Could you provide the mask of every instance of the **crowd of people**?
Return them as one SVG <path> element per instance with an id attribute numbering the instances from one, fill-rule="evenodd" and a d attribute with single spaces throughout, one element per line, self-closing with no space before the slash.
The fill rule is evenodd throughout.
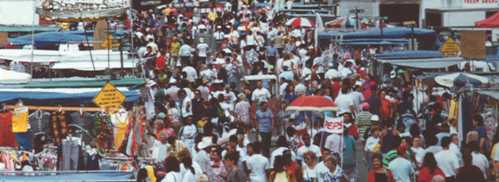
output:
<path id="1" fill-rule="evenodd" d="M 260 7 L 241 1 L 234 4 L 227 2 L 221 7 L 211 3 L 207 11 L 195 11 L 183 14 L 182 7 L 169 6 L 163 10 L 143 10 L 133 24 L 134 38 L 144 62 L 143 68 L 148 79 L 149 111 L 154 133 L 153 158 L 164 167 L 160 176 L 164 181 L 250 181 L 254 182 L 277 181 L 307 181 L 311 182 L 360 181 L 358 168 L 365 163 L 369 167 L 368 182 L 443 181 L 483 181 L 492 179 L 493 166 L 499 155 L 492 147 L 498 140 L 486 135 L 482 116 L 476 115 L 473 120 L 474 127 L 464 140 L 457 136 L 455 117 L 452 117 L 451 92 L 433 93 L 430 87 L 421 99 L 415 99 L 413 74 L 407 70 L 383 77 L 383 81 L 374 76 L 370 66 L 372 56 L 380 51 L 377 46 L 360 49 L 339 46 L 319 47 L 314 43 L 313 29 L 288 26 L 284 15 L 274 11 L 269 7 Z M 336 115 L 344 121 L 344 132 L 340 134 L 330 134 L 322 128 L 325 118 L 321 113 L 285 111 L 286 106 L 295 99 L 304 95 L 323 96 L 334 101 L 337 107 Z M 247 81 L 245 75 L 277 75 L 277 80 Z M 419 116 L 415 108 L 425 108 Z M 357 151 L 363 151 L 364 156 L 358 157 Z"/>
<path id="2" fill-rule="evenodd" d="M 140 68 L 146 79 L 141 100 L 132 111 L 145 114 L 143 142 L 139 144 L 137 157 L 149 161 L 147 166 L 142 166 L 137 175 L 137 181 L 190 182 L 194 181 L 237 182 L 285 182 L 323 182 L 362 181 L 360 168 L 364 165 L 368 168 L 367 181 L 372 182 L 433 182 L 442 181 L 451 182 L 484 181 L 493 179 L 499 154 L 495 144 L 499 141 L 499 135 L 490 135 L 486 129 L 483 117 L 477 114 L 473 118 L 473 127 L 462 139 L 458 134 L 455 107 L 452 103 L 453 92 L 434 93 L 432 87 L 416 98 L 414 91 L 414 74 L 409 70 L 400 69 L 380 77 L 375 75 L 371 65 L 374 54 L 401 47 L 388 47 L 367 46 L 362 49 L 336 45 L 320 46 L 315 42 L 314 29 L 286 24 L 287 17 L 271 4 L 262 6 L 253 1 L 233 1 L 221 3 L 209 2 L 194 3 L 193 7 L 180 4 L 141 10 L 124 26 L 132 29 L 133 48 L 142 62 Z M 342 133 L 329 133 L 323 126 L 330 113 L 287 111 L 286 107 L 296 98 L 309 95 L 320 96 L 333 101 L 336 106 L 335 117 L 342 120 Z M 249 74 L 257 79 L 245 79 Z M 126 137 L 123 130 L 121 139 Z"/>

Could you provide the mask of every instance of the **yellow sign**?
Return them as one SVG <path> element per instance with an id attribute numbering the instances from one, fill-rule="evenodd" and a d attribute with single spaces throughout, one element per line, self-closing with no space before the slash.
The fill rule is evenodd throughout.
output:
<path id="1" fill-rule="evenodd" d="M 440 50 L 441 53 L 445 56 L 456 56 L 461 52 L 459 44 L 456 43 L 452 38 L 448 38 L 446 42 L 443 45 Z"/>
<path id="2" fill-rule="evenodd" d="M 95 96 L 94 100 L 93 100 L 96 105 L 102 108 L 107 112 L 113 112 L 117 111 L 124 101 L 125 101 L 126 97 L 123 93 L 118 90 L 115 86 L 108 82 L 103 86 L 103 87 L 99 93 Z"/>

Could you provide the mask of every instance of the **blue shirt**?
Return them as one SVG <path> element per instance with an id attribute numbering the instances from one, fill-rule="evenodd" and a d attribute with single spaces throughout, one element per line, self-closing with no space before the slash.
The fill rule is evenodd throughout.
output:
<path id="1" fill-rule="evenodd" d="M 256 118 L 259 129 L 259 132 L 269 133 L 271 131 L 272 127 L 272 119 L 273 115 L 270 109 L 265 110 L 267 111 L 257 110 L 256 114 Z"/>

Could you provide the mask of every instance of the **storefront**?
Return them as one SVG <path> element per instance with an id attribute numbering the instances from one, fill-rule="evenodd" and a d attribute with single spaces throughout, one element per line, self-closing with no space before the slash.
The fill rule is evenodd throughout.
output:
<path id="1" fill-rule="evenodd" d="M 421 16 L 419 20 L 422 26 L 426 27 L 441 28 L 453 28 L 474 27 L 476 21 L 482 20 L 492 15 L 499 10 L 499 0 L 439 0 L 441 1 L 433 0 L 423 0 L 421 3 Z"/>

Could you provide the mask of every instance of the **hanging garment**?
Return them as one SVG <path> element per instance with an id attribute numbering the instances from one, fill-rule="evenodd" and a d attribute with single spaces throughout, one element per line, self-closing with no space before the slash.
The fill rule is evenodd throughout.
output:
<path id="1" fill-rule="evenodd" d="M 124 139 L 125 139 L 125 135 L 128 127 L 129 121 L 128 116 L 128 112 L 124 111 L 124 112 L 121 111 L 117 113 L 112 115 L 111 116 L 111 121 L 114 127 L 113 129 L 114 137 L 114 149 L 119 150 L 122 144 Z"/>
<path id="2" fill-rule="evenodd" d="M 451 99 L 449 109 L 448 117 L 449 119 L 453 119 L 457 120 L 458 109 L 457 98 L 453 98 L 455 99 Z"/>
<path id="3" fill-rule="evenodd" d="M 50 124 L 51 128 L 51 132 L 50 132 L 55 144 L 58 145 L 62 144 L 62 139 L 66 137 L 67 135 L 68 129 L 68 125 L 66 121 L 65 112 L 63 111 L 61 112 L 53 112 L 51 115 L 51 122 Z"/>
<path id="4" fill-rule="evenodd" d="M 10 154 L 5 152 L 1 152 L 3 153 L 0 153 L 0 160 L 3 161 L 3 162 L 5 166 L 5 171 L 14 171 L 15 169 L 14 163 L 13 159 L 12 159 Z"/>
<path id="5" fill-rule="evenodd" d="M 147 172 L 147 176 L 150 182 L 156 182 L 157 180 L 156 175 L 155 177 L 155 172 L 153 166 L 149 165 L 148 164 L 145 168 L 146 172 Z"/>
<path id="6" fill-rule="evenodd" d="M 92 135 L 91 131 L 95 124 L 97 114 L 93 113 L 84 112 L 84 113 L 77 112 L 73 112 L 69 114 L 69 119 L 72 126 L 76 126 L 79 130 L 83 130 L 85 134 L 86 133 L 87 133 L 91 136 L 95 136 L 96 135 Z M 83 139 L 85 143 L 91 143 L 93 138 L 94 137 L 85 137 L 81 138 Z"/>
<path id="7" fill-rule="evenodd" d="M 101 150 L 108 150 L 112 148 L 113 146 L 113 135 L 112 124 L 108 115 L 104 114 L 100 114 L 97 118 L 94 129 L 93 128 L 93 133 L 95 133 L 97 140 L 96 138 L 97 144 L 97 148 Z"/>
<path id="8" fill-rule="evenodd" d="M 14 109 L 14 112 L 12 118 L 12 132 L 15 133 L 20 133 L 27 132 L 28 130 L 29 125 L 28 122 L 28 108 L 26 107 L 18 107 Z"/>
<path id="9" fill-rule="evenodd" d="M 70 139 L 63 141 L 62 148 L 63 162 L 63 166 L 62 170 L 77 170 L 78 168 L 80 152 L 80 147 L 79 143 L 76 140 Z"/>
<path id="10" fill-rule="evenodd" d="M 48 130 L 49 132 L 50 124 L 50 119 L 51 114 L 49 112 L 45 112 L 40 110 L 38 110 L 29 115 L 29 117 L 30 129 L 33 134 L 44 133 L 46 133 Z"/>
<path id="11" fill-rule="evenodd" d="M 19 133 L 15 133 L 15 137 L 18 145 L 19 150 L 25 151 L 29 151 L 33 149 L 32 142 L 32 136 L 30 132 L 17 132 Z"/>
<path id="12" fill-rule="evenodd" d="M 11 126 L 12 120 L 12 113 L 10 112 L 0 112 L 0 146 L 5 147 L 16 147 L 16 141 L 15 136 L 12 131 L 12 124 Z"/>

